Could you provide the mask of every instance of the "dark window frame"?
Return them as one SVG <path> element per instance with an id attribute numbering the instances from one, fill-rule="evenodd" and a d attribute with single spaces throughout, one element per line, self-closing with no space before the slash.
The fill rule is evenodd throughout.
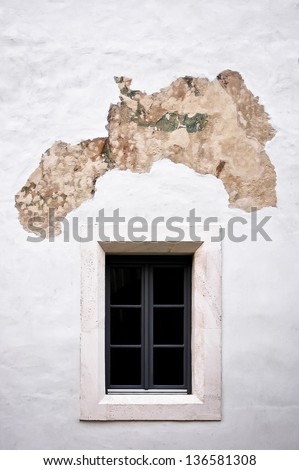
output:
<path id="1" fill-rule="evenodd" d="M 106 369 L 105 373 L 106 381 L 106 393 L 112 393 L 117 390 L 117 393 L 125 393 L 129 391 L 133 393 L 161 393 L 165 392 L 186 393 L 191 394 L 191 294 L 192 290 L 191 281 L 191 274 L 192 256 L 180 255 L 112 255 L 106 255 L 106 285 L 105 326 L 105 361 Z M 126 267 L 128 266 L 133 267 L 141 267 L 142 274 L 141 289 L 141 314 L 142 318 L 141 325 L 142 330 L 141 345 L 141 385 L 112 385 L 110 382 L 110 351 L 111 347 L 120 347 L 116 345 L 111 345 L 110 336 L 110 310 L 112 306 L 110 303 L 110 267 Z M 184 303 L 179 307 L 184 309 L 184 339 L 182 345 L 178 346 L 177 344 L 158 345 L 154 346 L 153 341 L 153 313 L 154 309 L 153 294 L 153 268 L 156 267 L 184 267 Z M 160 347 L 164 348 L 169 347 L 184 348 L 184 377 L 182 385 L 157 385 L 153 383 L 153 356 L 155 347 Z M 117 304 L 119 308 L 128 307 L 127 304 Z M 122 347 L 138 347 L 133 345 L 126 345 Z M 163 304 L 163 308 L 170 304 Z M 172 306 L 177 308 L 177 303 Z"/>

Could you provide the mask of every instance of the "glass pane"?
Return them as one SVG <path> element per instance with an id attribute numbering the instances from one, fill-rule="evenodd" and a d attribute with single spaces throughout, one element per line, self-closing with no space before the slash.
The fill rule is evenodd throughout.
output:
<path id="1" fill-rule="evenodd" d="M 134 344 L 136 345 L 141 344 L 141 308 L 125 308 L 111 307 L 110 316 L 110 338 L 111 344 L 127 345 Z"/>
<path id="2" fill-rule="evenodd" d="M 155 307 L 154 310 L 154 329 L 153 327 L 154 335 L 153 340 L 154 344 L 184 344 L 184 308 L 159 308 Z"/>
<path id="3" fill-rule="evenodd" d="M 131 386 L 141 385 L 141 348 L 110 348 L 110 385 L 128 386 L 133 385 Z"/>
<path id="4" fill-rule="evenodd" d="M 183 385 L 184 381 L 184 348 L 154 348 L 154 372 L 153 377 L 154 385 L 163 385 L 167 386 L 174 385 Z"/>
<path id="5" fill-rule="evenodd" d="M 141 269 L 138 267 L 110 267 L 110 300 L 111 304 L 118 305 L 126 304 L 137 305 L 141 305 Z"/>
<path id="6" fill-rule="evenodd" d="M 155 267 L 153 271 L 154 304 L 184 304 L 184 267 Z"/>

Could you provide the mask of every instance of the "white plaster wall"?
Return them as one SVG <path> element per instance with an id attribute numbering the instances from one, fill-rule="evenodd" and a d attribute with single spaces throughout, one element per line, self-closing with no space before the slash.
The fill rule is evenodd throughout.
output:
<path id="1" fill-rule="evenodd" d="M 0 0 L 1 56 L 0 88 L 1 118 L 0 126 L 1 144 L 1 253 L 0 398 L 1 402 L 0 445 L 3 449 L 217 448 L 269 448 L 298 449 L 299 439 L 299 306 L 298 291 L 299 269 L 298 115 L 299 55 L 298 33 L 299 4 L 292 0 L 208 0 L 163 1 L 79 0 Z M 116 101 L 118 93 L 112 77 L 121 74 L 133 77 L 135 87 L 152 93 L 183 75 L 205 75 L 211 79 L 226 68 L 240 71 L 252 92 L 260 96 L 278 133 L 266 149 L 277 170 L 278 209 L 263 209 L 259 214 L 273 216 L 267 227 L 273 241 L 234 243 L 224 240 L 223 258 L 223 422 L 151 422 L 93 423 L 79 422 L 79 284 L 80 263 L 78 242 L 65 243 L 61 237 L 53 243 L 28 243 L 26 234 L 18 223 L 13 197 L 38 164 L 42 152 L 58 139 L 73 143 L 83 139 L 106 135 L 105 124 L 109 104 Z M 200 216 L 218 216 L 224 223 L 232 215 L 245 215 L 240 211 L 227 209 L 227 196 L 220 181 L 210 176 L 203 177 L 182 166 L 163 161 L 156 164 L 150 174 L 135 175 L 115 170 L 98 182 L 96 196 L 76 211 L 82 220 L 104 206 L 108 212 L 118 207 L 123 215 L 144 215 L 150 219 L 159 215 L 186 215 L 193 206 Z"/>

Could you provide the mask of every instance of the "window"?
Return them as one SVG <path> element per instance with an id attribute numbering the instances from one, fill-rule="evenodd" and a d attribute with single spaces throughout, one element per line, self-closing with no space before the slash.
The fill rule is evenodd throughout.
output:
<path id="1" fill-rule="evenodd" d="M 202 238 L 202 242 L 196 242 L 188 239 L 178 243 L 166 241 L 163 229 L 158 236 L 158 241 L 134 242 L 125 239 L 123 242 L 113 241 L 113 226 L 109 231 L 105 226 L 105 232 L 112 242 L 95 241 L 81 243 L 81 373 L 80 420 L 183 420 L 221 420 L 221 242 L 210 241 L 219 233 L 219 226 L 207 233 L 200 226 L 196 226 L 196 233 Z M 189 381 L 184 379 L 184 383 L 160 383 L 165 378 L 164 367 L 161 373 L 162 380 L 152 380 L 152 386 L 146 392 L 145 381 L 138 384 L 128 383 L 128 373 L 123 374 L 123 379 L 112 380 L 113 384 L 106 383 L 106 349 L 111 342 L 119 345 L 121 329 L 117 328 L 109 333 L 110 339 L 106 337 L 107 305 L 124 310 L 116 312 L 116 322 L 125 321 L 120 319 L 121 314 L 125 319 L 125 309 L 152 308 L 164 308 L 166 316 L 160 318 L 162 325 L 156 333 L 157 349 L 161 346 L 159 342 L 166 339 L 160 337 L 170 322 L 167 318 L 167 306 L 171 305 L 188 310 L 188 294 L 192 297 L 189 309 L 189 326 L 183 331 L 190 331 L 189 339 L 184 337 L 184 348 L 189 349 L 192 361 L 184 363 L 184 376 L 189 373 Z M 107 295 L 109 273 L 118 257 L 129 260 L 129 256 L 138 256 L 139 262 L 146 257 L 147 263 L 140 263 L 134 274 L 112 274 L 117 277 L 122 277 L 122 281 L 113 281 L 114 285 L 113 289 L 118 298 L 113 300 Z M 186 284 L 189 291 L 181 305 L 180 290 L 175 284 L 180 277 L 172 281 L 172 289 L 162 287 L 165 277 L 161 273 L 163 269 L 173 269 L 173 277 L 177 260 L 181 260 L 187 259 L 186 269 L 191 277 Z M 140 320 L 134 312 L 127 325 L 131 324 L 126 341 L 132 342 L 131 347 L 140 345 L 145 349 L 145 342 L 138 343 L 139 321 L 143 325 L 145 314 L 140 313 Z M 142 294 L 146 298 L 145 291 L 146 287 L 142 280 L 148 278 L 148 293 L 155 283 L 154 276 L 155 266 L 159 271 L 156 294 L 159 298 L 149 297 L 148 303 L 142 303 Z M 121 286 L 125 279 L 127 283 L 139 284 L 141 289 L 116 289 L 117 285 Z M 182 338 L 171 336 L 168 340 L 175 350 Z M 148 315 L 152 322 L 147 328 L 148 333 L 154 336 L 153 315 Z M 160 265 L 163 256 L 172 264 L 168 267 Z M 145 374 L 146 365 L 141 354 L 141 374 Z M 161 298 L 165 294 L 176 296 L 171 299 Z M 153 360 L 153 356 L 148 357 L 148 368 Z M 124 363 L 129 364 L 132 360 L 127 357 Z M 177 313 L 176 323 L 182 321 Z M 134 298 L 125 297 L 131 292 Z M 173 336 L 178 328 L 171 329 Z M 122 385 L 121 391 L 114 387 Z M 182 225 L 186 234 L 188 228 Z M 183 321 L 187 322 L 188 312 Z M 175 377 L 175 382 L 181 381 Z M 118 267 L 124 269 L 124 265 Z"/>
<path id="2" fill-rule="evenodd" d="M 191 393 L 190 314 L 191 288 L 191 256 L 115 256 L 111 255 L 106 257 L 106 385 L 107 393 L 144 393 L 148 392 Z"/>

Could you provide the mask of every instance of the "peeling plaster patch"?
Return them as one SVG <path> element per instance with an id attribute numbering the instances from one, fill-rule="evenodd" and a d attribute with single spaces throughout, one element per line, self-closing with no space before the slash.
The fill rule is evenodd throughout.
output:
<path id="1" fill-rule="evenodd" d="M 63 142 L 58 142 L 45 152 L 38 167 L 30 177 L 26 184 L 16 196 L 16 206 L 19 211 L 19 220 L 25 230 L 34 232 L 30 223 L 33 217 L 38 217 L 34 221 L 34 226 L 48 230 L 49 208 L 55 208 L 55 217 L 65 217 L 69 212 L 78 207 L 86 200 L 93 197 L 96 179 L 113 166 L 107 152 L 107 138 L 97 138 L 92 140 L 87 140 L 73 146 Z M 60 233 L 60 222 L 53 222 L 55 233 Z"/>
<path id="2" fill-rule="evenodd" d="M 269 122 L 269 117 L 264 108 L 246 87 L 240 73 L 227 70 L 218 75 L 216 79 L 210 82 L 206 79 L 187 77 L 180 78 L 159 92 L 148 95 L 139 91 L 130 91 L 131 80 L 124 77 L 115 78 L 120 90 L 120 103 L 111 106 L 108 119 L 109 142 L 111 155 L 118 168 L 140 172 L 149 170 L 153 162 L 163 158 L 168 158 L 176 163 L 182 163 L 202 174 L 211 174 L 221 179 L 229 195 L 230 207 L 236 207 L 249 211 L 254 207 L 276 206 L 276 176 L 274 168 L 264 150 L 264 144 L 276 134 Z"/>
<path id="3" fill-rule="evenodd" d="M 55 208 L 55 215 L 63 218 L 71 211 L 93 196 L 96 179 L 113 167 L 134 172 L 148 172 L 154 162 L 163 158 L 168 158 L 175 163 L 182 163 L 201 174 L 210 174 L 222 180 L 229 197 L 230 207 L 236 207 L 247 211 L 268 206 L 276 206 L 276 176 L 274 167 L 264 149 L 265 143 L 275 135 L 267 114 L 257 98 L 247 89 L 239 72 L 227 70 L 218 75 L 214 81 L 188 76 L 175 80 L 170 86 L 150 95 L 137 90 L 130 90 L 131 79 L 120 77 L 114 78 L 120 90 L 120 102 L 110 107 L 107 126 L 108 137 L 84 141 L 74 146 L 61 142 L 55 143 L 43 156 L 39 166 L 16 196 L 16 206 L 20 214 L 20 222 L 27 231 L 34 231 L 28 224 L 30 217 L 43 217 L 40 226 L 48 230 L 48 214 L 50 208 Z M 56 222 L 53 228 L 57 234 L 60 230 L 60 223 Z"/>

